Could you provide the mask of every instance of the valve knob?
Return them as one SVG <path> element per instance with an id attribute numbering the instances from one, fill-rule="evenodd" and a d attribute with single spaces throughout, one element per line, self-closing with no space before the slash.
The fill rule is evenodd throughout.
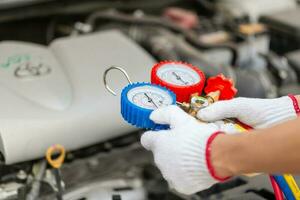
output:
<path id="1" fill-rule="evenodd" d="M 215 92 L 219 92 L 219 100 L 227 100 L 231 99 L 236 95 L 237 91 L 237 89 L 235 88 L 232 80 L 227 78 L 222 74 L 219 74 L 218 76 L 212 77 L 207 80 L 207 84 L 204 90 L 207 96 L 210 93 Z"/>

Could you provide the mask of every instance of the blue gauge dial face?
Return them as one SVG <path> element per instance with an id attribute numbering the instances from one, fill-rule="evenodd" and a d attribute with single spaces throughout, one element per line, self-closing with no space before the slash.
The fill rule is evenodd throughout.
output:
<path id="1" fill-rule="evenodd" d="M 146 85 L 142 86 L 136 87 L 132 89 L 127 93 L 127 97 L 130 102 L 140 107 L 153 110 L 158 108 L 161 107 L 171 105 L 173 101 L 172 97 L 168 92 L 168 91 L 161 89 L 161 88 L 149 85 Z"/>
<path id="2" fill-rule="evenodd" d="M 157 76 L 164 81 L 171 84 L 181 86 L 189 86 L 194 85 L 200 82 L 202 80 L 201 79 L 197 72 L 183 64 L 175 63 L 169 63 L 161 66 L 157 71 Z"/>

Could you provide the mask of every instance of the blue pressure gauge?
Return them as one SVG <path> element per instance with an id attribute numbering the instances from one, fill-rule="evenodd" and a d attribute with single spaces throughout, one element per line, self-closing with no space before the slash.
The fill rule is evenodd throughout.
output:
<path id="1" fill-rule="evenodd" d="M 124 119 L 129 123 L 139 128 L 142 128 L 156 130 L 168 129 L 170 126 L 166 125 L 155 124 L 149 117 L 152 111 L 158 108 L 170 105 L 176 104 L 176 97 L 174 93 L 167 89 L 163 87 L 156 85 L 148 83 L 132 83 L 123 89 L 121 95 L 121 113 Z"/>

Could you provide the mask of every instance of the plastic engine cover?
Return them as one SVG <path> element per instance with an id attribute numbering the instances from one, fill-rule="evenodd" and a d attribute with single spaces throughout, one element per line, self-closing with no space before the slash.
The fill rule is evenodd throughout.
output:
<path id="1" fill-rule="evenodd" d="M 67 150 L 73 150 L 103 141 L 133 131 L 133 127 L 124 122 L 120 113 L 120 96 L 116 97 L 107 92 L 102 82 L 103 71 L 111 65 L 122 66 L 128 73 L 133 81 L 149 81 L 151 68 L 154 63 L 153 58 L 137 45 L 117 31 L 107 31 L 83 36 L 62 38 L 55 41 L 48 47 L 27 43 L 10 41 L 0 42 L 0 149 L 7 164 L 30 160 L 44 156 L 47 148 L 51 145 L 58 143 L 64 145 Z M 126 79 L 118 72 L 113 71 L 108 78 L 110 86 L 120 93 L 121 89 L 127 85 Z"/>

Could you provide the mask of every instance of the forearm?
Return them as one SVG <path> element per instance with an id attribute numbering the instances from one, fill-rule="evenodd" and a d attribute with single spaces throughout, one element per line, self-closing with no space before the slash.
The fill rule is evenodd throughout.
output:
<path id="1" fill-rule="evenodd" d="M 300 173 L 300 117 L 298 119 L 267 129 L 256 131 L 251 131 L 247 133 L 243 133 L 238 135 L 225 135 L 225 134 L 217 136 L 211 145 L 211 162 L 218 176 L 228 176 L 237 175 L 245 173 L 261 172 L 272 173 Z"/>
<path id="2" fill-rule="evenodd" d="M 296 98 L 299 106 L 300 104 L 300 95 L 298 95 L 295 96 Z"/>

